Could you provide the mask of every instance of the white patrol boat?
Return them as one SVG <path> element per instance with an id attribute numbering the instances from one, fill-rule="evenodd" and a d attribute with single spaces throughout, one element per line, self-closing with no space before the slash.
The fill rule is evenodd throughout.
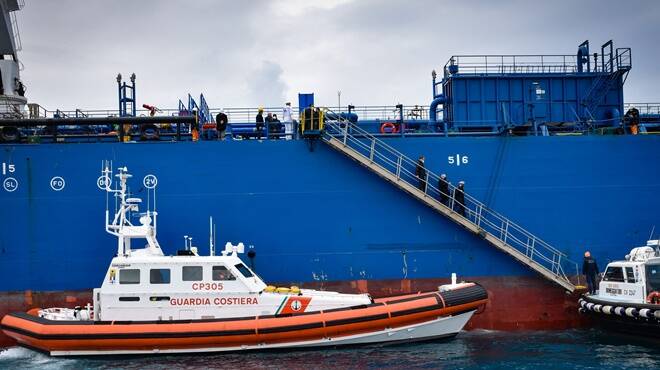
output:
<path id="1" fill-rule="evenodd" d="M 637 335 L 641 335 L 653 337 L 660 339 L 660 240 L 649 240 L 645 246 L 633 248 L 623 261 L 616 261 L 608 264 L 603 274 L 598 293 L 594 295 L 586 294 L 579 299 L 580 312 L 593 318 L 595 322 L 606 328 Z"/>
<path id="2" fill-rule="evenodd" d="M 93 304 L 72 308 L 36 308 L 24 313 L 13 313 L 5 316 L 1 323 L 2 330 L 21 345 L 59 356 L 201 352 L 332 346 L 426 340 L 454 336 L 463 328 L 475 311 L 487 303 L 487 292 L 477 283 L 455 283 L 441 286 L 438 291 L 405 295 L 374 300 L 367 294 L 348 294 L 304 289 L 267 286 L 238 256 L 245 251 L 243 244 L 227 243 L 220 256 L 215 256 L 214 237 L 210 237 L 210 256 L 200 256 L 186 236 L 186 248 L 173 256 L 165 256 L 156 238 L 157 213 L 155 207 L 155 186 L 147 191 L 148 203 L 154 207 L 139 214 L 141 199 L 128 197 L 127 181 L 131 176 L 126 168 L 118 168 L 118 189 L 111 189 L 111 170 L 106 166 L 100 179 L 108 195 L 114 195 L 119 204 L 112 220 L 106 207 L 106 231 L 117 237 L 117 255 L 112 259 L 101 287 L 93 290 Z M 144 243 L 144 248 L 133 249 L 138 240 Z M 133 215 L 139 216 L 139 226 L 132 223 Z"/>

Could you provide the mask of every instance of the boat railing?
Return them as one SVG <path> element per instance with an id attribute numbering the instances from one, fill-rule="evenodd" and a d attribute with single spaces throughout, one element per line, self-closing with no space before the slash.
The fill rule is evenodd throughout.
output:
<path id="1" fill-rule="evenodd" d="M 570 277 L 579 276 L 577 263 L 569 259 L 567 255 L 514 222 L 493 210 L 469 194 L 464 192 L 464 204 L 459 204 L 456 199 L 457 187 L 449 183 L 447 193 L 440 190 L 439 185 L 440 175 L 428 170 L 426 180 L 421 182 L 414 172 L 418 162 L 410 158 L 362 128 L 346 120 L 341 119 L 334 121 L 326 122 L 324 134 L 341 141 L 345 145 L 367 158 L 372 162 L 396 177 L 397 181 L 402 181 L 414 187 L 421 188 L 424 194 L 434 205 L 458 214 L 464 213 L 462 217 L 478 227 L 481 232 L 487 233 L 513 248 L 526 256 L 530 263 L 536 263 L 551 272 L 553 276 L 565 282 L 570 282 Z"/>

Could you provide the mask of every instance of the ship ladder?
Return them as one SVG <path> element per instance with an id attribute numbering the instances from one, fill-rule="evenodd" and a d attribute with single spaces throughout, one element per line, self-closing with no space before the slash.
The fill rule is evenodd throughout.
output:
<path id="1" fill-rule="evenodd" d="M 450 184 L 449 200 L 444 203 L 440 201 L 440 190 L 432 184 L 438 184 L 439 176 L 427 170 L 427 181 L 423 182 L 423 186 L 419 186 L 419 181 L 414 172 L 416 162 L 367 131 L 335 114 L 336 120 L 326 120 L 321 137 L 323 141 L 333 148 L 347 156 L 464 228 L 482 238 L 497 248 L 538 273 L 545 278 L 571 292 L 575 290 L 570 274 L 579 280 L 577 263 L 568 259 L 567 255 L 504 216 L 489 208 L 484 204 L 465 193 L 463 216 L 452 197 L 456 188 Z"/>

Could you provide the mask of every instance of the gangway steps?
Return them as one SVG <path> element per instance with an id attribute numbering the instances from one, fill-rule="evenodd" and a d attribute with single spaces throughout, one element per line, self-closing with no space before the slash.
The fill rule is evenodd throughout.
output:
<path id="1" fill-rule="evenodd" d="M 588 111 L 592 114 L 601 103 L 612 87 L 627 70 L 623 69 L 618 69 L 608 74 L 599 76 L 593 84 L 583 103 Z"/>
<path id="2" fill-rule="evenodd" d="M 400 166 L 402 162 L 401 157 L 397 163 L 397 169 L 393 171 L 386 168 L 374 159 L 374 149 L 377 138 L 373 137 L 365 137 L 370 140 L 371 144 L 361 144 L 365 150 L 370 150 L 369 155 L 364 154 L 349 144 L 347 138 L 348 134 L 344 131 L 344 137 L 327 133 L 323 134 L 323 140 L 332 147 L 375 173 L 382 178 L 418 199 L 428 206 L 491 244 L 541 275 L 545 278 L 559 285 L 566 290 L 571 292 L 575 291 L 575 286 L 565 275 L 561 266 L 561 258 L 566 262 L 570 262 L 564 255 L 548 246 L 549 256 L 540 254 L 539 249 L 534 247 L 534 242 L 543 243 L 530 234 L 525 234 L 528 239 L 525 244 L 508 232 L 509 222 L 506 218 L 506 229 L 501 228 L 501 233 L 499 237 L 481 227 L 488 221 L 485 217 L 481 217 L 481 211 L 488 211 L 483 204 L 478 204 L 479 214 L 475 213 L 475 222 L 461 215 L 431 195 L 402 178 Z M 510 241 L 517 240 L 521 248 L 516 248 L 507 242 L 508 236 Z M 550 268 L 535 260 L 534 256 L 550 264 Z M 326 123 L 326 130 L 334 127 Z M 364 131 L 363 135 L 370 135 Z M 338 124 L 335 129 L 340 129 Z"/>

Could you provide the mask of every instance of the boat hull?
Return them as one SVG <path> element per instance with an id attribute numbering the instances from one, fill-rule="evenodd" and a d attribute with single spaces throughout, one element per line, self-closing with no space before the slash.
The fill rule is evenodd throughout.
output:
<path id="1" fill-rule="evenodd" d="M 578 314 L 578 295 L 565 293 L 550 283 L 535 277 L 477 277 L 468 280 L 476 280 L 488 291 L 489 300 L 484 309 L 477 312 L 464 328 L 468 330 L 479 329 L 514 331 L 519 330 L 557 330 L 585 326 L 587 322 L 587 317 Z M 415 279 L 413 280 L 361 280 L 328 282 L 313 284 L 303 284 L 305 288 L 323 289 L 348 293 L 369 293 L 377 300 L 381 297 L 433 290 L 439 285 L 447 283 L 447 279 Z M 92 301 L 92 297 L 90 291 L 67 291 L 63 292 L 27 292 L 3 293 L 0 297 L 0 301 L 5 302 L 0 308 L 0 316 L 13 312 L 24 312 L 35 307 L 68 307 L 83 306 Z M 0 332 L 0 346 L 13 346 L 17 342 Z"/>
<path id="2" fill-rule="evenodd" d="M 594 323 L 607 330 L 615 331 L 620 333 L 646 337 L 656 340 L 660 340 L 660 305 L 644 304 L 638 304 L 606 300 L 595 297 L 584 295 L 579 301 L 580 309 L 580 313 L 592 319 Z"/>
<path id="3" fill-rule="evenodd" d="M 51 351 L 47 353 L 53 356 L 89 356 L 102 355 L 106 356 L 119 355 L 148 355 L 182 353 L 227 352 L 266 350 L 275 350 L 279 349 L 336 347 L 380 344 L 384 345 L 401 343 L 447 339 L 454 337 L 469 320 L 475 311 L 471 311 L 449 317 L 440 318 L 428 322 L 374 332 L 352 335 L 336 338 L 328 338 L 286 343 L 277 343 L 253 345 L 244 345 L 228 347 L 175 348 L 165 348 L 118 350 L 103 350 Z"/>
<path id="4" fill-rule="evenodd" d="M 27 313 L 14 313 L 5 316 L 2 321 L 2 330 L 22 345 L 56 355 L 126 354 L 213 351 L 226 351 L 294 347 L 336 346 L 358 344 L 367 344 L 435 339 L 454 335 L 460 331 L 475 311 L 487 303 L 487 292 L 481 286 L 475 284 L 449 291 L 424 293 L 380 299 L 368 305 L 297 314 L 198 320 L 105 322 L 57 320 L 50 320 Z"/>

